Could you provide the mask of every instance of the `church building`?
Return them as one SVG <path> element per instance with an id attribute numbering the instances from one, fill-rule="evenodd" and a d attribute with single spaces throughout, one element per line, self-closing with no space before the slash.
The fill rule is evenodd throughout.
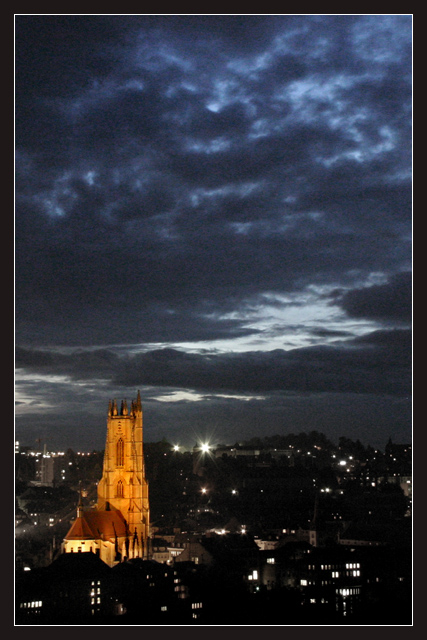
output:
<path id="1" fill-rule="evenodd" d="M 122 401 L 119 410 L 115 400 L 109 403 L 107 423 L 107 433 L 103 466 L 103 474 L 98 486 L 97 504 L 94 508 L 84 509 L 80 501 L 77 511 L 77 517 L 63 540 L 62 550 L 65 553 L 92 552 L 111 567 L 123 560 L 137 557 L 145 559 L 149 557 L 148 541 L 150 535 L 148 485 L 145 475 L 143 448 L 143 414 L 139 390 L 137 398 L 128 409 L 126 400 Z"/>

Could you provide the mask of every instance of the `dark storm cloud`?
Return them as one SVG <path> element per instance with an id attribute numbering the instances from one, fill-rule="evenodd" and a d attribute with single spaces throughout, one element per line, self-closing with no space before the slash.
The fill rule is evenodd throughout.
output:
<path id="1" fill-rule="evenodd" d="M 17 366 L 26 370 L 49 375 L 69 373 L 76 380 L 97 377 L 110 380 L 118 387 L 137 387 L 143 385 L 157 387 L 191 389 L 201 391 L 222 392 L 257 393 L 280 391 L 375 393 L 397 395 L 406 395 L 410 392 L 411 372 L 411 360 L 410 356 L 411 334 L 409 330 L 396 330 L 387 332 L 378 332 L 331 347 L 315 346 L 287 351 L 280 350 L 222 354 L 208 353 L 187 353 L 173 349 L 158 349 L 139 354 L 123 356 L 104 350 L 82 350 L 69 354 L 23 349 L 17 351 Z"/>
<path id="2" fill-rule="evenodd" d="M 410 359 L 397 348 L 392 351 L 378 349 L 375 353 L 377 363 L 373 364 L 373 355 L 370 349 L 354 351 L 329 347 L 311 347 L 311 348 L 286 352 L 279 350 L 266 353 L 258 352 L 212 356 L 202 356 L 164 350 L 143 355 L 136 359 L 132 367 L 127 369 L 124 377 L 117 375 L 115 381 L 129 387 L 137 385 L 141 379 L 145 384 L 179 386 L 201 390 L 260 393 L 273 391 L 334 392 L 406 394 L 410 393 Z M 379 371 L 387 371 L 388 375 L 377 376 Z"/>
<path id="3" fill-rule="evenodd" d="M 404 272 L 394 276 L 385 284 L 377 285 L 351 290 L 345 293 L 342 298 L 340 304 L 345 311 L 352 317 L 363 318 L 394 322 L 410 323 L 412 318 L 412 277 L 410 272 Z"/>
<path id="4" fill-rule="evenodd" d="M 16 15 L 16 335 L 21 371 L 122 385 L 144 385 L 241 392 L 296 390 L 407 393 L 407 373 L 400 378 L 392 344 L 389 364 L 385 347 L 376 342 L 383 329 L 406 326 L 410 320 L 411 212 L 411 15 L 346 16 L 310 15 L 244 16 Z M 207 355 L 151 347 L 207 342 L 227 344 L 228 353 Z M 282 337 L 287 346 L 313 345 L 284 352 L 268 341 Z M 244 353 L 233 352 L 232 342 L 245 340 Z M 148 344 L 146 353 L 134 355 L 134 344 Z M 129 353 L 111 351 L 110 345 L 129 345 Z M 58 346 L 74 347 L 72 354 Z M 251 352 L 254 344 L 265 352 Z"/>

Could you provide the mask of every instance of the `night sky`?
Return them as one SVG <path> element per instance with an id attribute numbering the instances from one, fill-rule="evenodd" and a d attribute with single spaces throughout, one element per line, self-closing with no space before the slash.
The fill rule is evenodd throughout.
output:
<path id="1" fill-rule="evenodd" d="M 144 439 L 149 442 L 165 439 L 191 448 L 199 440 L 231 444 L 255 437 L 318 430 L 336 443 L 341 435 L 383 449 L 389 437 L 395 442 L 411 441 L 412 189 L 412 15 L 301 15 L 15 15 L 15 252 L 16 440 L 35 447 L 38 439 L 50 449 L 103 449 L 109 399 L 134 399 L 140 389 L 144 412 Z"/>

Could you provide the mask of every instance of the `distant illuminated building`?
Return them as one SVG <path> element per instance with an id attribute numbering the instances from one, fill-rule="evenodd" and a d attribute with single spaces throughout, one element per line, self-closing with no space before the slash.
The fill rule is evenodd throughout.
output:
<path id="1" fill-rule="evenodd" d="M 120 411 L 115 400 L 109 403 L 107 423 L 107 436 L 104 457 L 103 474 L 98 486 L 98 500 L 95 509 L 85 510 L 80 503 L 77 510 L 77 517 L 64 539 L 63 548 L 64 553 L 92 551 L 111 567 L 124 558 L 148 558 L 149 514 L 148 484 L 146 478 L 143 451 L 143 416 L 140 395 L 138 391 L 137 401 L 132 402 L 129 412 L 126 401 L 122 401 Z"/>
<path id="2" fill-rule="evenodd" d="M 35 483 L 44 486 L 53 486 L 55 478 L 55 473 L 57 465 L 57 457 L 47 452 L 46 445 L 45 443 L 42 455 L 38 456 L 36 460 L 36 464 Z"/>

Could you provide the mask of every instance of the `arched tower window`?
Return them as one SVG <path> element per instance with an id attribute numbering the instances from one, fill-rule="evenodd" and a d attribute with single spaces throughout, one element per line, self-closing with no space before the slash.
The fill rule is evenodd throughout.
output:
<path id="1" fill-rule="evenodd" d="M 116 445 L 116 466 L 124 466 L 124 443 L 122 438 L 119 438 Z"/>
<path id="2" fill-rule="evenodd" d="M 116 497 L 121 498 L 124 496 L 124 488 L 123 483 L 120 479 L 117 484 L 116 491 Z"/>

